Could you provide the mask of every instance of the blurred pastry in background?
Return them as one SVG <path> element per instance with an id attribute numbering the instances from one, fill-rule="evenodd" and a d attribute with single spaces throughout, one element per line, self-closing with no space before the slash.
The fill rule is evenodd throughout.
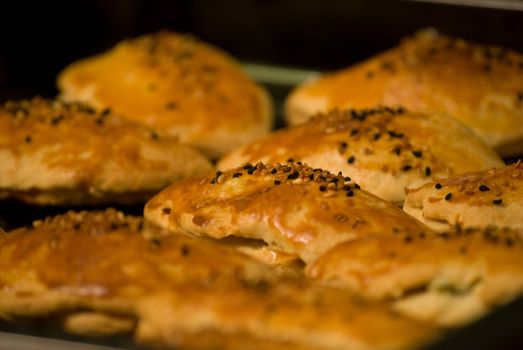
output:
<path id="1" fill-rule="evenodd" d="M 430 29 L 418 32 L 413 36 L 402 40 L 399 46 L 346 69 L 326 75 L 296 88 L 286 100 L 286 117 L 289 124 L 297 124 L 305 121 L 313 114 L 319 111 L 327 111 L 333 108 L 368 108 L 377 105 L 401 105 L 413 110 L 426 110 L 448 115 L 455 118 L 472 129 L 490 146 L 503 157 L 523 154 L 523 55 L 507 49 L 491 46 L 483 46 L 456 39 L 445 37 L 434 30 Z"/>
<path id="2" fill-rule="evenodd" d="M 14 230 L 0 239 L 0 286 L 0 319 L 11 321 L 23 319 L 62 316 L 63 326 L 70 332 L 92 335 L 99 335 L 132 331 L 137 321 L 136 303 L 145 297 L 160 291 L 203 287 L 228 288 L 265 283 L 276 277 L 265 265 L 260 264 L 230 248 L 180 235 L 161 238 L 161 230 L 144 222 L 143 218 L 128 216 L 112 208 L 102 211 L 71 211 L 65 214 L 36 221 L 31 227 Z M 101 319 L 106 329 L 98 327 Z"/>
<path id="3" fill-rule="evenodd" d="M 67 206 L 72 205 L 119 203 L 124 204 L 143 203 L 152 195 L 171 183 L 187 176 L 208 173 L 212 168 L 210 162 L 197 150 L 182 144 L 174 137 L 163 134 L 113 114 L 109 109 L 97 110 L 85 104 L 60 102 L 36 97 L 30 100 L 10 101 L 0 107 L 0 198 L 11 197 L 30 204 Z"/>
<path id="4" fill-rule="evenodd" d="M 268 132 L 273 126 L 272 101 L 264 88 L 250 79 L 235 60 L 223 51 L 189 36 L 166 31 L 155 33 L 123 41 L 107 52 L 71 64 L 59 75 L 57 82 L 62 98 L 68 101 L 84 101 L 98 108 L 111 108 L 116 112 L 138 122 L 176 136 L 184 143 L 195 146 L 213 159 L 228 151 Z"/>
<path id="5" fill-rule="evenodd" d="M 249 164 L 223 172 L 219 171 L 213 176 L 191 178 L 173 184 L 155 196 L 146 204 L 144 215 L 148 220 L 173 233 L 183 233 L 225 241 L 236 238 L 238 246 L 252 247 L 251 255 L 263 261 L 266 252 L 259 253 L 260 248 L 296 256 L 306 263 L 313 261 L 340 242 L 370 235 L 389 235 L 398 230 L 415 233 L 430 231 L 427 227 L 398 208 L 360 188 L 356 183 L 341 175 L 335 175 L 325 170 L 309 167 L 299 162 L 273 165 L 260 163 L 255 165 Z"/>
<path id="6" fill-rule="evenodd" d="M 335 173 L 341 172 L 360 185 L 364 189 L 399 206 L 403 205 L 406 189 L 415 188 L 434 179 L 444 178 L 461 173 L 503 166 L 502 160 L 476 135 L 454 119 L 429 113 L 412 112 L 400 107 L 378 107 L 371 109 L 350 110 L 334 110 L 324 114 L 320 113 L 306 123 L 280 130 L 231 152 L 219 161 L 218 168 L 224 170 L 249 162 L 254 163 L 261 161 L 271 163 L 284 162 L 288 159 L 304 162 L 310 166 L 325 169 Z"/>
<path id="7" fill-rule="evenodd" d="M 411 317 L 430 322 L 442 327 L 457 327 L 476 320 L 496 307 L 509 302 L 523 293 L 523 249 L 522 231 L 496 228 L 478 229 L 457 227 L 451 231 L 435 235 L 415 234 L 400 232 L 394 235 L 365 238 L 343 243 L 326 253 L 306 270 L 307 276 L 327 284 L 343 288 L 374 300 L 392 300 L 393 309 Z"/>
<path id="8" fill-rule="evenodd" d="M 478 227 L 485 228 L 493 225 L 523 230 L 523 163 L 519 160 L 517 163 L 498 169 L 491 169 L 481 172 L 468 173 L 442 180 L 429 183 L 419 188 L 408 191 L 404 209 L 408 213 L 420 220 L 435 230 L 444 231 L 457 225 L 464 227 Z"/>

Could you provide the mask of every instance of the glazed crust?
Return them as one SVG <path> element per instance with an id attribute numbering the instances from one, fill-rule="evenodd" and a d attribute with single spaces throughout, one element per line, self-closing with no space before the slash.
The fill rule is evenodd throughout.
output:
<path id="1" fill-rule="evenodd" d="M 387 304 L 365 302 L 343 291 L 312 285 L 300 279 L 281 278 L 270 269 L 227 246 L 182 235 L 163 237 L 165 233 L 139 218 L 125 216 L 120 212 L 110 209 L 102 212 L 74 212 L 37 222 L 32 227 L 16 230 L 0 237 L 0 318 L 11 321 L 30 318 L 56 318 L 67 331 L 91 336 L 134 331 L 137 341 L 155 348 L 174 349 L 213 348 L 244 349 L 254 342 L 261 349 L 338 349 L 350 347 L 356 349 L 399 349 L 412 348 L 433 338 L 437 333 L 428 325 L 406 318 L 391 310 Z"/>
<path id="2" fill-rule="evenodd" d="M 269 285 L 258 291 L 235 290 L 224 292 L 218 290 L 212 293 L 192 290 L 189 298 L 170 293 L 151 298 L 142 304 L 140 311 L 144 316 L 145 321 L 141 323 L 137 331 L 137 338 L 140 343 L 155 347 L 191 349 L 357 349 L 412 349 L 420 346 L 435 336 L 435 332 L 424 324 L 407 319 L 389 309 L 388 305 L 365 302 L 352 297 L 344 291 L 316 286 L 306 283 Z"/>
<path id="3" fill-rule="evenodd" d="M 324 252 L 340 242 L 371 234 L 390 234 L 395 230 L 405 230 L 409 232 L 420 232 L 428 229 L 424 225 L 404 213 L 400 209 L 361 189 L 354 183 L 340 175 L 336 176 L 324 170 L 311 168 L 299 162 L 295 163 L 290 162 L 285 164 L 269 165 L 259 163 L 254 166 L 250 164 L 224 172 L 218 171 L 214 177 L 198 177 L 184 180 L 170 186 L 151 199 L 146 205 L 144 213 L 147 219 L 172 232 L 185 232 L 193 235 L 218 239 L 233 236 L 251 239 L 267 244 L 268 248 L 299 256 L 306 263 L 314 260 Z"/>
<path id="4" fill-rule="evenodd" d="M 492 309 L 515 298 L 523 292 L 523 242 L 521 238 L 522 231 L 489 228 L 484 230 L 474 229 L 460 229 L 456 231 L 434 235 L 426 235 L 398 234 L 393 236 L 371 237 L 341 244 L 325 254 L 312 265 L 307 268 L 307 275 L 312 278 L 353 291 L 371 299 L 392 299 L 396 310 L 411 317 L 435 323 L 441 326 L 450 327 L 459 326 L 478 318 Z"/>
<path id="5" fill-rule="evenodd" d="M 326 75 L 294 89 L 286 103 L 286 114 L 289 124 L 297 124 L 305 121 L 316 112 L 329 110 L 335 107 L 344 108 L 367 108 L 379 105 L 400 105 L 413 110 L 427 110 L 452 116 L 475 131 L 485 142 L 503 156 L 523 154 L 523 58 L 521 54 L 494 46 L 482 46 L 455 39 L 445 37 L 432 30 L 426 30 L 403 40 L 399 46 L 346 69 Z"/>
<path id="6" fill-rule="evenodd" d="M 83 101 L 100 108 L 109 107 L 129 118 L 179 137 L 182 142 L 196 146 L 208 156 L 216 158 L 225 152 L 268 132 L 272 126 L 272 102 L 264 88 L 250 80 L 235 60 L 221 50 L 187 35 L 182 35 L 166 31 L 123 41 L 106 53 L 73 63 L 59 75 L 57 82 L 63 98 L 70 101 Z"/>
<path id="7" fill-rule="evenodd" d="M 218 163 L 218 168 L 224 170 L 249 162 L 254 163 L 260 161 L 271 163 L 282 162 L 290 158 L 302 161 L 312 166 L 329 170 L 334 173 L 343 172 L 368 191 L 399 206 L 403 204 L 406 189 L 416 188 L 432 179 L 444 178 L 461 173 L 503 166 L 503 161 L 474 134 L 462 125 L 451 118 L 425 113 L 407 111 L 403 108 L 382 107 L 364 110 L 334 110 L 326 114 L 319 114 L 306 123 L 285 129 L 274 133 L 231 152 Z"/>
<path id="8" fill-rule="evenodd" d="M 221 246 L 213 242 L 204 242 L 188 236 L 178 235 L 162 238 L 161 230 L 144 223 L 143 219 L 127 216 L 112 209 L 101 212 L 73 212 L 34 223 L 33 227 L 18 229 L 0 237 L 0 318 L 11 320 L 22 318 L 67 314 L 63 326 L 76 333 L 97 334 L 108 330 L 102 321 L 109 322 L 116 331 L 125 325 L 134 324 L 137 317 L 135 304 L 145 297 L 157 292 L 174 289 L 185 286 L 222 288 L 252 286 L 272 280 L 276 276 L 269 269 L 233 249 Z M 119 321 L 112 322 L 113 317 Z"/>
<path id="9" fill-rule="evenodd" d="M 436 182 L 432 182 L 417 189 L 409 191 L 404 208 L 406 212 L 417 218 L 435 230 L 447 230 L 456 225 L 467 227 L 486 227 L 494 225 L 501 227 L 509 227 L 517 229 L 523 229 L 522 215 L 523 211 L 523 163 L 519 162 L 499 169 L 492 169 L 481 172 L 469 173 L 460 175 Z"/>
<path id="10" fill-rule="evenodd" d="M 72 205 L 114 203 L 137 203 L 146 201 L 150 196 L 172 182 L 191 175 L 202 174 L 211 171 L 212 166 L 208 160 L 196 150 L 180 144 L 176 138 L 162 134 L 121 118 L 109 110 L 97 111 L 87 105 L 49 100 L 38 97 L 28 101 L 8 102 L 0 108 L 0 193 L 0 197 L 13 197 L 30 203 L 48 205 Z"/>

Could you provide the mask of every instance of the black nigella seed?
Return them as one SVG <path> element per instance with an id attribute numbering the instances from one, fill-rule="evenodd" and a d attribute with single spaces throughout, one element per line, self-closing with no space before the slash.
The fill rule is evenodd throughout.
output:
<path id="1" fill-rule="evenodd" d="M 24 139 L 25 143 L 31 143 L 32 139 L 33 138 L 29 135 L 26 135 Z"/>
<path id="2" fill-rule="evenodd" d="M 373 140 L 377 141 L 378 140 L 380 139 L 381 135 L 380 133 L 377 133 L 373 135 Z"/>
<path id="3" fill-rule="evenodd" d="M 359 133 L 359 129 L 352 129 L 350 133 L 351 136 L 357 135 Z"/>
<path id="4" fill-rule="evenodd" d="M 358 184 L 354 184 L 354 189 L 360 189 L 360 186 Z"/>
<path id="5" fill-rule="evenodd" d="M 452 193 L 447 193 L 445 196 L 445 200 L 448 201 L 452 198 Z"/>
<path id="6" fill-rule="evenodd" d="M 170 214 L 171 212 L 171 208 L 167 207 L 166 207 L 162 209 L 162 212 L 165 214 Z"/>
<path id="7" fill-rule="evenodd" d="M 501 199 L 496 199 L 491 202 L 495 205 L 501 205 L 503 200 Z"/>
<path id="8" fill-rule="evenodd" d="M 320 185 L 319 187 L 319 191 L 323 192 L 326 191 L 327 187 L 323 185 Z"/>
<path id="9" fill-rule="evenodd" d="M 282 182 L 278 179 L 275 179 L 274 182 L 275 185 L 280 185 L 281 183 Z"/>
<path id="10" fill-rule="evenodd" d="M 350 191 L 347 191 L 346 195 L 347 197 L 351 197 L 354 196 L 354 192 L 352 190 L 348 190 Z"/>
<path id="11" fill-rule="evenodd" d="M 344 185 L 343 187 L 343 191 L 344 190 L 346 191 L 351 190 L 351 186 L 349 185 Z"/>
<path id="12" fill-rule="evenodd" d="M 243 168 L 244 170 L 248 170 L 252 168 L 254 166 L 250 163 L 248 163 L 244 165 Z"/>
<path id="13" fill-rule="evenodd" d="M 251 175 L 255 172 L 254 171 L 258 170 L 257 169 L 256 167 L 251 167 L 253 168 L 249 168 L 247 171 L 248 174 Z"/>
<path id="14" fill-rule="evenodd" d="M 349 177 L 344 177 L 344 181 L 348 181 L 346 182 L 351 181 L 351 178 Z"/>
<path id="15" fill-rule="evenodd" d="M 291 162 L 290 163 L 294 162 L 294 159 L 293 158 L 289 158 L 288 157 L 287 162 Z"/>
<path id="16" fill-rule="evenodd" d="M 348 164 L 353 164 L 355 161 L 355 156 L 350 156 L 347 160 Z"/>
<path id="17" fill-rule="evenodd" d="M 443 186 L 439 183 L 436 183 L 435 186 L 436 189 L 441 189 L 442 187 Z"/>
<path id="18" fill-rule="evenodd" d="M 289 180 L 297 179 L 299 177 L 299 173 L 298 171 L 294 171 L 294 172 L 288 175 L 287 178 Z"/>
<path id="19" fill-rule="evenodd" d="M 398 156 L 402 155 L 401 154 L 401 148 L 399 147 L 395 147 L 393 152 Z"/>
<path id="20" fill-rule="evenodd" d="M 431 175 L 431 169 L 430 167 L 426 167 L 425 170 L 425 174 L 427 177 Z"/>
<path id="21" fill-rule="evenodd" d="M 270 173 L 272 174 L 276 174 L 277 172 L 278 171 L 274 168 L 275 169 L 272 169 Z"/>
<path id="22" fill-rule="evenodd" d="M 490 188 L 487 186 L 482 184 L 482 185 L 479 186 L 479 191 L 483 192 L 490 191 Z"/>
<path id="23" fill-rule="evenodd" d="M 60 121 L 64 118 L 63 115 L 58 115 L 56 116 L 51 119 L 51 123 L 52 125 L 56 125 L 60 123 Z"/>
<path id="24" fill-rule="evenodd" d="M 422 157 L 422 151 L 418 150 L 414 150 L 416 151 L 412 151 L 412 153 L 415 157 L 419 158 Z"/>
<path id="25" fill-rule="evenodd" d="M 410 165 L 406 165 L 402 167 L 403 171 L 408 171 L 412 169 L 412 166 Z"/>
<path id="26" fill-rule="evenodd" d="M 239 173 L 234 173 L 233 176 L 233 178 L 237 178 L 243 175 L 242 174 L 241 172 L 237 172 Z"/>
<path id="27" fill-rule="evenodd" d="M 190 250 L 188 246 L 184 245 L 183 244 L 180 250 L 182 256 L 188 256 L 190 252 Z"/>

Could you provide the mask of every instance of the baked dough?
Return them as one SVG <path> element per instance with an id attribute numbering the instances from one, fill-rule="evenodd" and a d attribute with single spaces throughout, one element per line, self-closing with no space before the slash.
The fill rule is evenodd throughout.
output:
<path id="1" fill-rule="evenodd" d="M 188 293 L 170 293 L 153 297 L 140 305 L 140 313 L 143 319 L 138 328 L 137 335 L 138 342 L 158 348 L 191 349 L 252 349 L 256 350 L 289 349 L 311 350 L 316 349 L 414 349 L 432 339 L 437 335 L 427 324 L 411 321 L 390 310 L 387 304 L 372 304 L 353 298 L 344 291 L 316 286 L 306 283 L 270 284 L 261 290 L 195 291 Z"/>
<path id="2" fill-rule="evenodd" d="M 403 204 L 405 197 L 405 189 L 416 188 L 432 179 L 443 178 L 465 172 L 503 166 L 502 160 L 492 151 L 473 133 L 453 119 L 428 113 L 406 111 L 404 108 L 379 107 L 374 109 L 350 110 L 334 110 L 324 114 L 317 115 L 308 122 L 276 132 L 230 153 L 218 163 L 218 168 L 224 170 L 249 162 L 254 163 L 260 161 L 273 163 L 285 161 L 289 158 L 302 161 L 312 166 L 329 170 L 334 173 L 342 172 L 350 177 L 364 189 L 399 206 Z"/>
<path id="3" fill-rule="evenodd" d="M 152 198 L 145 206 L 145 218 L 172 232 L 185 232 L 196 236 L 223 239 L 227 237 L 241 237 L 257 241 L 270 249 L 299 256 L 305 263 L 311 262 L 327 250 L 341 242 L 372 234 L 390 234 L 397 229 L 415 233 L 427 230 L 425 226 L 389 203 L 363 190 L 348 178 L 319 169 L 314 169 L 299 162 L 283 164 L 249 164 L 224 172 L 218 171 L 215 176 L 190 178 L 173 184 Z"/>
<path id="4" fill-rule="evenodd" d="M 253 82 L 242 70 L 239 64 L 231 57 L 219 49 L 189 36 L 165 31 L 160 32 L 123 41 L 106 53 L 76 62 L 67 67 L 59 76 L 57 82 L 62 98 L 71 101 L 83 101 L 100 108 L 109 107 L 129 118 L 179 137 L 182 142 L 196 146 L 213 159 L 225 152 L 264 134 L 272 128 L 272 103 L 268 94 L 263 87 Z"/>
<path id="5" fill-rule="evenodd" d="M 66 314 L 64 327 L 77 333 L 99 334 L 111 330 L 101 320 L 117 319 L 117 323 L 111 322 L 113 330 L 120 332 L 124 324 L 133 325 L 138 317 L 135 307 L 140 300 L 157 292 L 179 288 L 183 285 L 187 288 L 200 286 L 211 289 L 251 286 L 267 283 L 277 276 L 264 265 L 260 264 L 228 247 L 182 235 L 175 235 L 163 238 L 160 229 L 144 223 L 143 219 L 127 216 L 113 209 L 100 212 L 72 212 L 59 216 L 35 222 L 32 227 L 15 230 L 0 236 L 0 318 L 10 320 Z"/>
<path id="6" fill-rule="evenodd" d="M 456 225 L 467 227 L 485 227 L 494 225 L 502 227 L 509 227 L 523 230 L 523 163 L 519 160 L 517 163 L 498 169 L 492 169 L 481 172 L 469 173 L 430 183 L 408 192 L 404 208 L 406 212 L 420 220 L 435 230 L 444 231 Z"/>
<path id="7" fill-rule="evenodd" d="M 18 229 L 0 237 L 0 318 L 11 321 L 30 318 L 58 318 L 65 330 L 79 334 L 98 335 L 135 331 L 136 338 L 140 343 L 163 348 L 211 348 L 224 340 L 224 349 L 245 349 L 247 344 L 254 343 L 269 349 L 271 345 L 279 345 L 281 349 L 337 349 L 350 347 L 356 349 L 405 349 L 427 342 L 437 335 L 433 328 L 424 323 L 408 319 L 391 310 L 387 304 L 363 301 L 343 291 L 313 285 L 303 280 L 281 277 L 267 267 L 224 245 L 183 235 L 164 236 L 160 229 L 138 218 L 125 216 L 120 212 L 109 209 L 102 212 L 74 212 L 37 222 L 30 228 Z"/>
<path id="8" fill-rule="evenodd" d="M 434 30 L 425 30 L 401 41 L 399 46 L 346 69 L 326 75 L 296 88 L 291 94 L 286 103 L 286 117 L 289 124 L 297 124 L 305 121 L 316 112 L 329 110 L 335 107 L 344 108 L 368 108 L 377 105 L 401 105 L 413 110 L 428 110 L 452 116 L 471 128 L 490 146 L 503 156 L 523 154 L 523 56 L 510 50 L 492 46 L 482 46 L 466 42 L 460 39 L 452 39 L 439 34 Z"/>
<path id="9" fill-rule="evenodd" d="M 392 236 L 371 237 L 341 244 L 325 254 L 306 270 L 308 276 L 332 285 L 342 287 L 372 299 L 392 299 L 394 309 L 408 316 L 427 321 L 446 327 L 460 326 L 478 318 L 495 307 L 506 303 L 523 293 L 523 250 L 522 231 L 512 231 L 508 229 L 461 229 L 457 230 L 437 235 L 427 235 L 398 233 Z"/>
<path id="10" fill-rule="evenodd" d="M 0 198 L 13 197 L 26 202 L 43 205 L 73 205 L 115 203 L 127 204 L 144 202 L 153 194 L 174 181 L 192 175 L 206 173 L 212 170 L 210 162 L 196 150 L 180 144 L 176 138 L 159 133 L 113 114 L 110 110 L 96 111 L 87 105 L 75 103 L 71 104 L 37 97 L 30 100 L 10 101 L 0 107 Z"/>

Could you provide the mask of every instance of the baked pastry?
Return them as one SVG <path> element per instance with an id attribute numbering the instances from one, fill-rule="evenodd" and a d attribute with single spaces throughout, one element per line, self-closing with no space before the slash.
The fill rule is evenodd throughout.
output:
<path id="1" fill-rule="evenodd" d="M 363 190 L 348 178 L 317 168 L 313 169 L 299 162 L 283 164 L 249 164 L 224 172 L 219 171 L 213 176 L 191 178 L 173 184 L 152 198 L 145 206 L 144 214 L 148 220 L 172 232 L 185 232 L 196 236 L 223 239 L 229 237 L 242 237 L 245 245 L 264 246 L 268 249 L 295 255 L 306 263 L 313 261 L 327 250 L 341 242 L 373 234 L 387 235 L 399 229 L 414 233 L 428 230 L 425 226 L 389 203 Z"/>
<path id="2" fill-rule="evenodd" d="M 254 163 L 260 161 L 273 163 L 285 161 L 289 158 L 302 161 L 312 166 L 329 170 L 334 173 L 342 172 L 350 177 L 364 189 L 399 206 L 403 204 L 406 189 L 415 188 L 435 178 L 445 178 L 455 174 L 503 166 L 502 160 L 481 141 L 477 136 L 453 119 L 428 113 L 406 111 L 404 108 L 379 107 L 381 108 L 354 110 L 333 110 L 328 113 L 317 115 L 308 122 L 276 132 L 240 148 L 225 156 L 218 164 L 219 170 L 228 169 L 249 162 Z"/>
<path id="3" fill-rule="evenodd" d="M 110 333 L 132 330 L 138 318 L 135 307 L 140 300 L 157 292 L 184 287 L 229 288 L 267 283 L 276 276 L 267 268 L 233 249 L 182 235 L 159 238 L 162 234 L 160 229 L 145 224 L 141 218 L 127 216 L 113 209 L 98 212 L 73 212 L 34 223 L 33 227 L 14 230 L 0 238 L 0 318 L 10 320 L 58 315 L 66 315 L 62 323 L 71 332 L 86 334 Z"/>
<path id="4" fill-rule="evenodd" d="M 372 299 L 392 299 L 395 310 L 411 317 L 431 322 L 443 327 L 453 327 L 462 325 L 476 319 L 495 307 L 504 304 L 522 294 L 523 290 L 523 249 L 522 232 L 491 228 L 483 229 L 458 229 L 437 235 L 408 234 L 400 233 L 390 236 L 370 237 L 340 244 L 309 266 L 306 271 L 309 276 L 327 283 L 342 287 Z"/>
<path id="5" fill-rule="evenodd" d="M 377 105 L 401 105 L 413 110 L 427 110 L 452 116 L 475 131 L 485 142 L 503 156 L 523 154 L 523 55 L 510 50 L 492 46 L 483 46 L 443 36 L 432 30 L 423 30 L 413 36 L 402 40 L 399 46 L 346 69 L 326 75 L 296 88 L 291 94 L 286 103 L 286 117 L 289 124 L 297 124 L 305 121 L 316 112 L 329 110 L 335 107 L 344 108 L 368 108 Z"/>
<path id="6" fill-rule="evenodd" d="M 57 82 L 62 98 L 69 101 L 83 101 L 100 108 L 110 107 L 118 113 L 139 122 L 179 137 L 181 141 L 197 147 L 210 157 L 216 158 L 225 152 L 264 134 L 272 128 L 272 104 L 268 94 L 263 87 L 253 82 L 242 70 L 239 64 L 231 57 L 219 49 L 189 36 L 166 31 L 123 41 L 106 53 L 76 62 L 67 67 L 59 76 Z"/>
<path id="7" fill-rule="evenodd" d="M 210 162 L 196 150 L 180 144 L 176 138 L 161 134 L 119 117 L 109 110 L 97 111 L 86 105 L 74 103 L 70 104 L 41 98 L 7 103 L 0 108 L 0 197 L 13 197 L 25 202 L 43 205 L 74 205 L 112 203 L 143 203 L 153 194 L 174 181 L 192 175 L 206 173 L 212 170 Z"/>
<path id="8" fill-rule="evenodd" d="M 279 349 L 307 350 L 317 349 L 415 349 L 435 338 L 438 334 L 424 323 L 412 321 L 390 310 L 386 304 L 374 304 L 355 299 L 344 291 L 316 286 L 306 283 L 276 283 L 265 286 L 262 290 L 234 290 L 192 291 L 185 293 L 168 293 L 150 298 L 139 305 L 139 312 L 143 319 L 137 330 L 137 342 L 157 348 L 192 349 L 239 349 L 268 350 Z"/>
<path id="9" fill-rule="evenodd" d="M 117 332 L 136 332 L 136 338 L 141 343 L 164 348 L 209 348 L 225 339 L 224 348 L 241 349 L 251 342 L 269 346 L 275 344 L 294 349 L 337 349 L 352 346 L 359 349 L 400 349 L 409 348 L 432 339 L 436 334 L 430 326 L 404 317 L 389 309 L 388 305 L 362 301 L 342 291 L 312 285 L 305 281 L 280 277 L 267 267 L 226 246 L 182 235 L 163 236 L 161 230 L 137 218 L 110 209 L 102 212 L 74 212 L 37 222 L 32 227 L 15 230 L 0 238 L 0 318 L 12 321 L 41 317 L 59 320 L 67 331 L 90 335 L 105 335 Z"/>
<path id="10" fill-rule="evenodd" d="M 494 225 L 502 227 L 509 227 L 523 230 L 523 163 L 519 160 L 517 163 L 498 169 L 492 169 L 481 172 L 469 173 L 430 183 L 408 192 L 404 208 L 406 212 L 420 220 L 435 230 L 444 231 L 456 225 L 467 227 L 486 227 Z"/>

